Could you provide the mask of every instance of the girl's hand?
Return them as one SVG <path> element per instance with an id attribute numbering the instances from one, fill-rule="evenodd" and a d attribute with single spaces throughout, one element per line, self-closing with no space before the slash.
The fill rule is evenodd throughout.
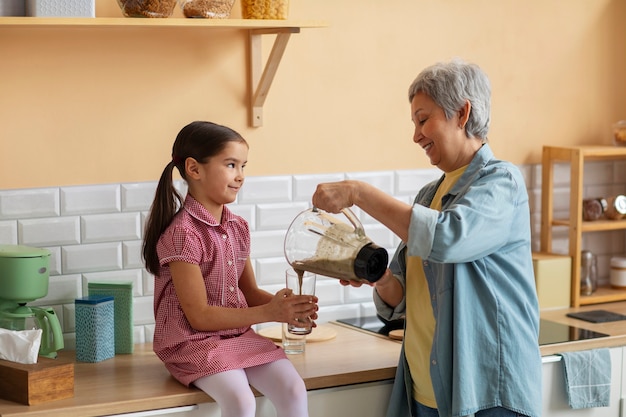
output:
<path id="1" fill-rule="evenodd" d="M 304 319 L 308 317 L 312 320 L 317 319 L 318 301 L 318 297 L 311 295 L 297 295 L 293 294 L 292 290 L 285 288 L 276 293 L 268 305 L 270 309 L 274 321 L 287 323 L 297 325 L 296 319 Z M 315 328 L 315 323 L 312 324 Z"/>

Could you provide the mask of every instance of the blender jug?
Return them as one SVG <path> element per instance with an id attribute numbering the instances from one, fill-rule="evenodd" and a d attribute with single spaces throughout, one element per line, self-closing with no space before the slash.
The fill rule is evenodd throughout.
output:
<path id="1" fill-rule="evenodd" d="M 292 222 L 287 232 L 284 245 L 285 257 L 293 269 L 297 271 L 307 271 L 326 276 L 341 279 L 374 283 L 385 273 L 388 263 L 388 255 L 386 250 L 376 245 L 366 236 L 361 223 L 350 209 L 342 209 L 342 214 L 349 220 L 349 224 L 322 210 L 314 208 L 301 212 Z"/>

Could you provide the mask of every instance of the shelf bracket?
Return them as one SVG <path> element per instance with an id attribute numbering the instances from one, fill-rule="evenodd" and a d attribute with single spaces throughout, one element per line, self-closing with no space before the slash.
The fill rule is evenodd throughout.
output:
<path id="1" fill-rule="evenodd" d="M 251 29 L 249 32 L 249 41 L 250 83 L 251 87 L 250 100 L 250 125 L 253 127 L 259 127 L 263 125 L 263 106 L 266 98 L 291 34 L 300 32 L 300 27 L 288 27 L 284 28 Z M 263 67 L 262 35 L 276 35 L 272 49 L 265 65 Z"/>

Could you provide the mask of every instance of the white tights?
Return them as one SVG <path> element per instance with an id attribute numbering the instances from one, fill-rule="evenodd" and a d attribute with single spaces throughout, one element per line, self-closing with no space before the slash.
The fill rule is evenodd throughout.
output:
<path id="1" fill-rule="evenodd" d="M 288 359 L 281 359 L 274 362 L 249 368 L 226 371 L 200 378 L 194 382 L 196 386 L 214 399 L 220 407 L 222 417 L 255 417 L 256 401 L 250 385 L 254 387 L 272 402 L 277 412 L 277 417 L 308 417 L 307 393 L 305 385 L 302 379 Z"/>

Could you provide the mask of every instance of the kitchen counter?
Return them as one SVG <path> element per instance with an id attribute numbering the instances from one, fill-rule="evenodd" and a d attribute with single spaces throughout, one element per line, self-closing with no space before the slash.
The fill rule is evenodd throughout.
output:
<path id="1" fill-rule="evenodd" d="M 135 353 L 128 355 L 117 355 L 111 359 L 96 364 L 79 362 L 75 364 L 75 397 L 31 406 L 27 406 L 0 399 L 0 417 L 34 417 L 97 416 L 105 414 L 116 414 L 189 405 L 214 401 L 198 389 L 185 387 L 173 379 L 152 351 L 150 344 L 136 345 Z M 336 338 L 325 342 L 307 343 L 305 355 L 288 355 L 290 359 L 306 383 L 307 389 L 312 390 L 393 379 L 401 346 L 400 342 L 335 323 L 328 323 L 337 333 Z M 602 347 L 626 346 L 626 321 L 596 324 L 566 317 L 566 312 L 602 309 L 626 315 L 626 301 L 571 309 L 562 309 L 541 312 L 542 319 L 608 334 L 608 337 L 542 346 L 541 351 L 543 357 L 567 351 L 584 350 Z M 58 361 L 74 360 L 74 351 L 61 351 Z"/>
<path id="2" fill-rule="evenodd" d="M 0 417 L 56 417 L 79 416 L 83 417 L 125 413 L 189 405 L 214 401 L 197 388 L 186 388 L 171 377 L 161 362 L 152 351 L 151 344 L 136 345 L 134 354 L 122 355 L 97 363 L 75 363 L 74 397 L 31 406 L 22 405 L 11 401 L 0 400 Z M 353 330 L 330 323 L 337 335 L 334 339 L 322 342 L 307 343 L 305 354 L 288 356 L 304 380 L 308 390 L 312 390 L 393 379 L 401 346 L 399 342 Z M 58 361 L 74 360 L 74 351 L 60 351 Z"/>

